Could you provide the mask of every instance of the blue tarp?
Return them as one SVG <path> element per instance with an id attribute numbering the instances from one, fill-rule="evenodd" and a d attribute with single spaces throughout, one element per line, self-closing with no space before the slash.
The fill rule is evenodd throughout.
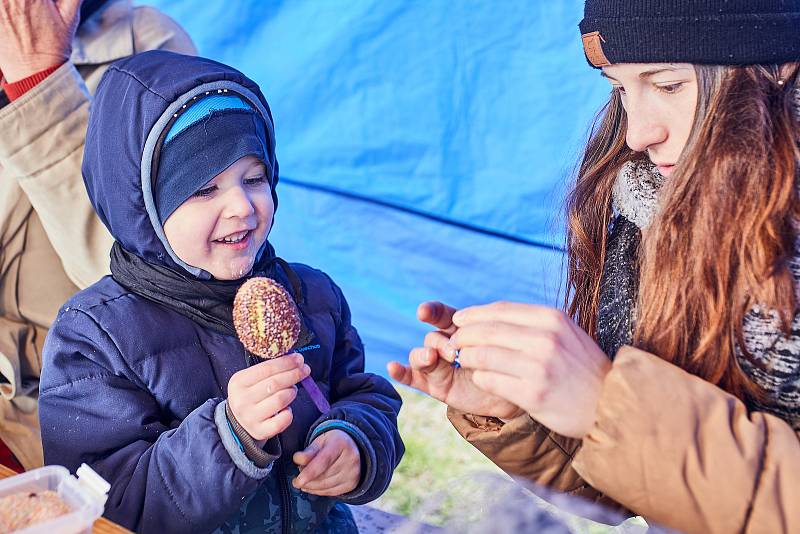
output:
<path id="1" fill-rule="evenodd" d="M 260 84 L 275 116 L 278 158 L 281 166 L 280 203 L 271 240 L 282 257 L 324 269 L 340 284 L 351 305 L 355 323 L 367 345 L 369 369 L 383 373 L 389 359 L 405 359 L 409 348 L 420 344 L 427 328 L 414 319 L 417 303 L 437 298 L 458 307 L 502 299 L 558 305 L 561 301 L 564 265 L 561 206 L 567 183 L 592 119 L 608 95 L 608 86 L 584 60 L 577 24 L 582 16 L 582 1 L 407 1 L 353 0 L 230 1 L 150 0 L 189 31 L 201 54 L 237 67 Z"/>

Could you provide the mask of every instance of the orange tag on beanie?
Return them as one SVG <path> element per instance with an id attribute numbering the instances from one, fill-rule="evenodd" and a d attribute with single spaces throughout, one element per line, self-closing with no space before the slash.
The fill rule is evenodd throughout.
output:
<path id="1" fill-rule="evenodd" d="M 593 66 L 598 67 L 608 66 L 611 65 L 604 52 L 601 44 L 605 41 L 599 31 L 592 32 L 582 35 L 582 41 L 586 57 Z"/>

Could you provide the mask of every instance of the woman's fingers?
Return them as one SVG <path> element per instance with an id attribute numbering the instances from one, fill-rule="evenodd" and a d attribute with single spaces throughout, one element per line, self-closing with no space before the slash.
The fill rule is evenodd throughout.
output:
<path id="1" fill-rule="evenodd" d="M 457 311 L 453 317 L 453 324 L 459 328 L 468 325 L 485 322 L 499 322 L 527 326 L 532 326 L 547 330 L 557 330 L 567 325 L 571 321 L 565 313 L 557 309 L 541 305 L 522 303 L 501 301 L 485 305 L 468 307 Z"/>
<path id="2" fill-rule="evenodd" d="M 450 351 L 470 346 L 493 346 L 516 350 L 534 350 L 538 347 L 531 345 L 542 341 L 541 331 L 520 325 L 495 321 L 473 323 L 460 327 L 449 340 Z M 445 349 L 445 354 L 448 354 L 448 349 Z"/>
<path id="3" fill-rule="evenodd" d="M 401 383 L 416 389 L 441 400 L 453 378 L 454 369 L 448 361 L 443 359 L 436 350 L 426 347 L 419 347 L 411 350 L 409 354 L 409 362 L 407 366 L 396 362 L 390 362 L 387 368 L 391 377 Z"/>
<path id="4" fill-rule="evenodd" d="M 391 378 L 407 386 L 411 386 L 413 378 L 413 373 L 410 367 L 408 367 L 397 361 L 392 361 L 387 364 L 387 370 Z"/>
<path id="5" fill-rule="evenodd" d="M 407 366 L 395 361 L 389 363 L 387 368 L 391 377 L 396 380 L 406 385 L 413 385 L 414 377 L 414 372 L 427 374 L 436 371 L 439 366 L 449 367 L 449 363 L 442 361 L 436 351 L 427 347 L 419 347 L 412 349 L 409 353 L 409 364 Z"/>
<path id="6" fill-rule="evenodd" d="M 450 341 L 450 336 L 440 331 L 433 331 L 426 334 L 423 344 L 425 348 L 429 348 L 436 351 L 438 356 L 450 362 L 454 361 L 456 356 L 449 341 Z"/>
<path id="7" fill-rule="evenodd" d="M 435 367 L 438 357 L 432 349 L 424 348 L 413 348 L 409 354 L 409 365 L 407 366 L 395 361 L 390 362 L 386 367 L 391 377 L 397 381 L 408 386 L 417 387 L 420 385 L 414 383 L 414 371 L 424 373 L 432 371 Z"/>
<path id="8" fill-rule="evenodd" d="M 428 301 L 420 304 L 417 309 L 417 316 L 420 321 L 430 324 L 447 334 L 452 334 L 455 330 L 452 319 L 453 315 L 456 311 L 456 309 L 443 303 L 436 301 Z"/>
<path id="9" fill-rule="evenodd" d="M 473 383 L 479 388 L 487 393 L 491 394 L 504 399 L 511 403 L 521 407 L 530 413 L 539 403 L 542 399 L 542 389 L 538 387 L 533 387 L 530 380 L 524 380 L 518 377 L 490 371 L 474 371 L 472 377 Z"/>
<path id="10" fill-rule="evenodd" d="M 435 371 L 442 362 L 437 351 L 428 347 L 413 348 L 409 353 L 409 365 L 412 370 L 423 373 L 429 373 Z"/>
<path id="11" fill-rule="evenodd" d="M 440 351 L 444 351 L 451 336 L 445 334 L 440 331 L 431 331 L 426 334 L 424 339 L 423 346 L 431 348 Z"/>
<path id="12" fill-rule="evenodd" d="M 493 346 L 479 346 L 475 347 L 465 347 L 460 350 L 459 362 L 462 367 L 479 371 L 489 371 L 518 377 L 522 377 L 538 371 L 539 365 L 531 355 L 519 351 Z"/>

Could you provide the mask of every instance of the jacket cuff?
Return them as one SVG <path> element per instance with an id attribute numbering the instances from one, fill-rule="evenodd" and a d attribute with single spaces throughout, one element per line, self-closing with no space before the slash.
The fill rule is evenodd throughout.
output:
<path id="1" fill-rule="evenodd" d="M 260 453 L 255 453 L 255 459 L 251 458 L 246 451 L 255 445 L 255 440 L 245 432 L 237 422 L 236 424 L 242 431 L 246 437 L 242 440 L 243 436 L 239 436 L 235 431 L 233 424 L 229 419 L 227 413 L 228 412 L 227 401 L 222 401 L 215 408 L 214 418 L 222 443 L 236 466 L 247 475 L 255 479 L 264 479 L 270 472 L 274 461 L 280 456 L 281 451 L 280 442 L 276 439 L 268 440 L 267 444 L 272 451 L 259 449 Z M 245 443 L 249 444 L 247 449 Z"/>
<path id="2" fill-rule="evenodd" d="M 2 87 L 6 94 L 10 102 L 12 102 L 20 97 L 44 80 L 51 74 L 57 70 L 62 65 L 55 65 L 15 82 L 8 83 L 4 81 L 2 83 Z"/>
<path id="3" fill-rule="evenodd" d="M 365 433 L 355 425 L 346 421 L 338 419 L 330 419 L 322 422 L 310 431 L 306 441 L 306 448 L 315 439 L 325 432 L 336 429 L 346 432 L 355 442 L 359 449 L 361 464 L 361 475 L 359 483 L 353 491 L 336 497 L 340 501 L 356 500 L 367 492 L 375 481 L 377 474 L 377 459 L 375 451 Z"/>
<path id="4" fill-rule="evenodd" d="M 493 417 L 477 416 L 448 407 L 447 416 L 459 434 L 499 467 L 510 475 L 524 478 L 540 484 L 549 485 L 564 475 L 563 471 L 569 464 L 581 444 L 580 440 L 563 437 L 531 418 L 527 413 L 505 422 Z M 559 491 L 566 491 L 563 487 Z"/>
<path id="5" fill-rule="evenodd" d="M 0 158 L 13 162 L 15 174 L 26 177 L 36 175 L 43 169 L 50 168 L 76 150 L 81 149 L 84 143 L 90 98 L 88 88 L 74 65 L 69 61 L 59 67 L 42 81 L 0 110 Z M 58 140 L 58 145 L 49 142 L 50 138 Z"/>

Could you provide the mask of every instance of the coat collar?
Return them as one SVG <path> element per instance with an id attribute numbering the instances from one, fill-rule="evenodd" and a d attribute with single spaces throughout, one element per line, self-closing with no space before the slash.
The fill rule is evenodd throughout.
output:
<path id="1" fill-rule="evenodd" d="M 112 0 L 95 12 L 83 23 L 79 27 L 73 42 L 73 49 L 70 60 L 76 65 L 90 65 L 106 63 L 134 54 L 133 29 L 133 8 L 131 0 Z"/>

